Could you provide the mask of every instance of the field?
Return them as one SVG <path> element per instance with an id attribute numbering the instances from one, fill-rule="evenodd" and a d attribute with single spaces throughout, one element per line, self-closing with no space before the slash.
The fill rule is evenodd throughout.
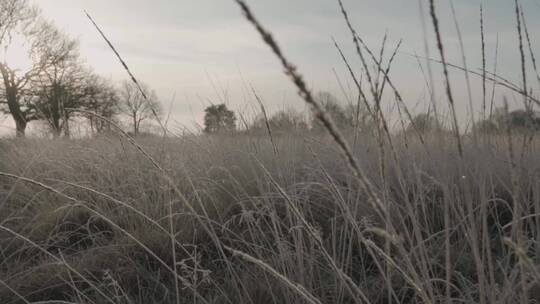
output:
<path id="1" fill-rule="evenodd" d="M 521 63 L 522 87 L 486 70 L 482 22 L 482 72 L 446 63 L 434 0 L 429 1 L 438 58 L 425 61 L 442 69 L 444 113 L 430 112 L 413 117 L 390 77 L 390 70 L 400 44 L 389 52 L 385 37 L 380 50 L 371 51 L 354 30 L 343 3 L 337 1 L 361 64 L 361 75 L 356 75 L 337 42 L 336 47 L 356 87 L 357 103 L 342 116 L 351 123 L 345 127 L 311 89 L 267 29 L 261 24 L 243 0 L 236 1 L 247 20 L 258 32 L 310 109 L 313 120 L 290 132 L 279 131 L 253 88 L 261 113 L 256 130 L 236 127 L 234 113 L 221 105 L 228 118 L 228 130 L 220 129 L 219 123 L 203 132 L 174 136 L 167 132 L 151 104 L 144 119 L 156 119 L 167 136 L 138 133 L 137 116 L 133 116 L 134 131 L 128 133 L 116 125 L 111 111 L 106 117 L 84 108 L 56 107 L 65 117 L 57 115 L 52 139 L 24 137 L 27 120 L 17 124 L 17 138 L 0 138 L 0 304 L 37 303 L 110 303 L 127 304 L 160 303 L 228 303 L 232 304 L 299 303 L 482 303 L 540 303 L 540 115 L 534 110 L 540 103 L 532 86 L 528 88 L 526 71 L 538 71 L 523 13 L 515 1 Z M 464 71 L 470 87 L 469 75 L 482 78 L 483 105 L 474 105 L 470 96 L 470 110 L 482 108 L 480 119 L 467 124 L 457 117 L 448 68 Z M 92 117 L 91 123 L 99 123 L 99 131 L 83 138 L 70 138 L 67 110 Z M 488 112 L 489 86 L 495 99 L 495 86 L 504 88 L 504 93 L 522 101 L 526 109 L 509 112 L 506 97 L 504 107 Z M 384 112 L 388 95 L 396 101 L 402 129 L 392 128 Z M 132 74 L 133 89 L 151 103 Z M 360 124 L 361 107 L 367 119 Z"/>
<path id="2" fill-rule="evenodd" d="M 385 145 L 386 157 L 381 160 L 376 142 L 363 137 L 352 150 L 381 199 L 375 203 L 368 197 L 329 136 L 309 134 L 293 134 L 276 137 L 277 155 L 267 138 L 239 134 L 219 137 L 197 137 L 181 139 L 147 138 L 138 141 L 139 149 L 124 139 L 108 137 L 72 141 L 24 140 L 2 141 L 0 148 L 2 157 L 0 239 L 0 296 L 5 304 L 49 300 L 86 303 L 404 303 L 451 301 L 473 303 L 483 297 L 487 303 L 516 303 L 526 295 L 535 297 L 539 248 L 540 170 L 539 142 L 535 141 L 524 151 L 517 148 L 521 142 L 517 135 L 513 143 L 515 160 L 511 161 L 508 152 L 509 142 L 503 137 L 490 137 L 476 144 L 469 140 L 465 142 L 463 159 L 458 156 L 452 136 L 428 136 L 424 145 L 412 137 L 405 141 L 396 136 L 391 147 Z"/>

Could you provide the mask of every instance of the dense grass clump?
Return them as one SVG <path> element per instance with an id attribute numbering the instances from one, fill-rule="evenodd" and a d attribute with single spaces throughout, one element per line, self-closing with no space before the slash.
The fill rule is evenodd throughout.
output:
<path id="1" fill-rule="evenodd" d="M 407 144 L 395 137 L 392 153 L 386 153 L 384 172 L 380 171 L 377 143 L 361 139 L 352 150 L 381 199 L 380 209 L 375 208 L 327 137 L 313 134 L 274 137 L 278 155 L 267 138 L 239 134 L 220 137 L 198 137 L 179 139 L 145 138 L 138 143 L 163 170 L 158 169 L 137 149 L 123 140 L 107 138 L 65 141 L 27 140 L 1 142 L 0 213 L 0 299 L 5 303 L 24 303 L 43 300 L 94 303 L 339 303 L 437 302 L 447 297 L 453 301 L 478 302 L 482 296 L 490 303 L 512 303 L 525 296 L 536 298 L 538 268 L 540 196 L 540 159 L 537 141 L 533 141 L 527 150 L 514 152 L 522 158 L 515 160 L 508 159 L 506 138 L 494 136 L 475 144 L 465 139 L 463 159 L 456 153 L 450 138 L 428 137 L 425 144 L 409 139 Z"/>

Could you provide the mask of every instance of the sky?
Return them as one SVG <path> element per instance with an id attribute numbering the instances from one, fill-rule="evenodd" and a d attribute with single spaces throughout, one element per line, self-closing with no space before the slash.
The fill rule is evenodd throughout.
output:
<path id="1" fill-rule="evenodd" d="M 92 0 L 33 0 L 42 10 L 44 15 L 70 36 L 79 40 L 82 58 L 99 74 L 116 83 L 127 78 L 127 74 L 85 15 L 84 10 L 91 15 L 117 48 L 137 78 L 155 89 L 166 111 L 170 111 L 174 122 L 180 125 L 192 126 L 202 122 L 205 107 L 212 103 L 227 103 L 229 107 L 250 117 L 257 114 L 257 105 L 247 86 L 254 86 L 271 113 L 286 108 L 306 109 L 293 85 L 289 82 L 277 60 L 243 16 L 233 0 Z M 247 0 L 249 5 L 260 20 L 274 35 L 286 55 L 298 68 L 313 91 L 328 91 L 344 101 L 355 94 L 349 76 L 332 42 L 332 36 L 341 45 L 356 72 L 360 73 L 361 65 L 336 0 Z M 354 27 L 369 46 L 378 52 L 385 33 L 388 33 L 387 54 L 401 38 L 403 42 L 390 75 L 412 112 L 419 113 L 427 109 L 426 81 L 417 60 L 412 54 L 426 55 L 420 5 L 423 5 L 430 56 L 437 58 L 431 20 L 427 17 L 427 0 L 344 0 Z M 487 62 L 489 70 L 493 70 L 497 38 L 499 42 L 498 61 L 498 73 L 519 84 L 521 75 L 514 3 L 510 0 L 454 0 L 457 21 L 461 31 L 468 67 L 475 70 L 481 67 L 479 8 L 483 3 L 485 19 Z M 458 37 L 449 4 L 450 0 L 436 0 L 448 61 L 458 64 L 462 63 Z M 526 17 L 534 51 L 540 50 L 540 0 L 520 0 Z M 463 121 L 468 120 L 468 100 L 463 72 L 452 72 L 451 76 L 458 112 Z M 433 65 L 436 99 L 445 106 L 440 67 Z M 478 115 L 481 96 L 479 79 L 472 77 L 474 112 Z M 395 102 L 391 94 L 384 99 L 387 111 L 395 111 Z M 496 102 L 505 94 L 511 101 L 518 98 L 511 93 L 498 88 Z M 528 61 L 529 83 L 538 85 Z M 9 127 L 10 118 L 0 119 L 0 124 Z"/>

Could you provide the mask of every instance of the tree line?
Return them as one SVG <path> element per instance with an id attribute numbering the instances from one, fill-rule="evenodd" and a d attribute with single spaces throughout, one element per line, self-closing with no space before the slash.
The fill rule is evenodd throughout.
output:
<path id="1" fill-rule="evenodd" d="M 39 9 L 26 0 L 0 0 L 0 112 L 10 115 L 15 123 L 16 135 L 20 137 L 25 136 L 28 124 L 33 121 L 40 121 L 46 123 L 54 137 L 71 136 L 70 121 L 86 122 L 93 134 L 110 131 L 112 123 L 118 123 L 123 116 L 131 127 L 133 135 L 140 134 L 143 122 L 153 119 L 157 119 L 161 109 L 156 93 L 144 84 L 138 86 L 128 80 L 117 84 L 97 74 L 84 64 L 79 51 L 79 43 L 62 32 L 50 21 L 43 17 Z M 330 93 L 322 92 L 317 95 L 318 101 L 340 129 L 352 128 L 373 133 L 377 128 L 378 119 L 372 115 L 368 109 L 356 104 L 343 105 Z M 240 117 L 245 130 L 255 132 L 269 130 L 281 132 L 324 129 L 317 120 L 292 110 L 280 111 L 268 118 L 263 108 L 263 115 L 259 115 L 253 122 L 249 123 Z M 499 132 L 509 127 L 520 130 L 540 130 L 540 116 L 535 112 L 518 110 L 508 113 L 500 110 L 488 119 L 478 122 L 474 126 L 479 133 Z M 227 108 L 226 104 L 210 105 L 205 109 L 204 128 L 205 133 L 214 133 L 236 131 L 238 119 L 236 113 Z M 426 132 L 440 128 L 443 124 L 428 113 L 415 116 L 405 129 Z M 29 63 L 26 69 L 19 68 L 16 63 L 10 62 L 9 51 L 15 48 L 17 39 L 25 44 L 25 55 Z"/>
<path id="2" fill-rule="evenodd" d="M 312 116 L 308 116 L 292 109 L 279 111 L 268 117 L 263 107 L 260 115 L 250 122 L 241 121 L 245 131 L 251 133 L 264 133 L 269 131 L 278 134 L 299 131 L 305 131 L 322 132 L 324 129 L 319 120 Z M 348 104 L 344 105 L 334 96 L 327 92 L 320 92 L 315 96 L 317 100 L 339 129 L 343 130 L 354 129 L 363 133 L 374 133 L 377 129 L 377 120 L 363 105 Z M 471 131 L 481 134 L 498 134 L 511 130 L 515 132 L 540 132 L 540 113 L 534 111 L 521 109 L 510 111 L 503 108 L 497 108 L 488 118 L 475 122 Z M 237 120 L 236 113 L 228 108 L 225 104 L 209 105 L 205 110 L 204 127 L 204 133 L 220 133 L 237 131 Z M 402 118 L 402 131 L 409 133 L 424 133 L 448 131 L 443 119 L 437 118 L 429 111 L 425 113 L 419 113 L 410 120 Z"/>
<path id="3" fill-rule="evenodd" d="M 143 84 L 140 88 L 128 81 L 117 84 L 93 72 L 91 68 L 85 65 L 80 55 L 78 41 L 71 38 L 61 31 L 50 21 L 43 17 L 39 9 L 31 5 L 28 0 L 1 0 L 0 8 L 0 111 L 11 116 L 15 124 L 17 137 L 25 136 L 28 124 L 33 121 L 44 121 L 54 136 L 70 136 L 70 122 L 77 117 L 88 123 L 91 132 L 104 132 L 111 129 L 111 123 L 118 122 L 119 116 L 126 116 L 129 120 L 134 134 L 139 134 L 142 122 L 150 118 L 152 113 L 159 113 L 159 104 L 155 92 Z M 25 54 L 17 54 L 26 57 L 29 66 L 24 70 L 17 66 L 16 62 L 10 61 L 10 50 L 17 48 L 16 41 L 23 43 Z M 145 99 L 142 92 L 148 97 Z"/>
<path id="4" fill-rule="evenodd" d="M 292 109 L 282 110 L 277 112 L 270 116 L 266 116 L 266 111 L 262 105 L 262 113 L 249 122 L 241 116 L 241 125 L 246 132 L 255 133 L 267 132 L 267 129 L 277 133 L 281 133 L 312 130 L 316 132 L 324 130 L 319 120 L 312 116 L 307 116 L 302 113 Z M 318 101 L 340 129 L 357 128 L 361 130 L 366 130 L 373 129 L 374 121 L 364 107 L 356 105 L 350 104 L 343 106 L 341 102 L 334 96 L 327 92 L 319 92 L 316 97 Z M 236 113 L 228 108 L 225 104 L 209 105 L 205 110 L 204 125 L 204 133 L 220 133 L 237 131 L 237 127 L 238 119 Z"/>

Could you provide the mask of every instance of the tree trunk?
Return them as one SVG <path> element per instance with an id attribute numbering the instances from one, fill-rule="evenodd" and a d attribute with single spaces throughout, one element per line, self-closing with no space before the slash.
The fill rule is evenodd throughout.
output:
<path id="1" fill-rule="evenodd" d="M 15 121 L 16 125 L 16 137 L 20 137 L 19 138 L 25 137 L 25 131 L 27 126 L 27 122 L 24 120 L 17 120 Z"/>
<path id="2" fill-rule="evenodd" d="M 53 138 L 55 138 L 55 139 L 60 137 L 61 136 L 61 132 L 60 128 L 58 128 L 54 126 L 53 126 L 52 130 Z"/>
<path id="3" fill-rule="evenodd" d="M 52 127 L 53 137 L 56 138 L 60 137 L 61 133 L 61 124 L 60 120 L 61 120 L 60 114 L 56 111 L 53 110 L 51 114 L 51 121 Z"/>
<path id="4" fill-rule="evenodd" d="M 64 123 L 63 130 L 64 128 L 64 136 L 69 139 L 70 137 L 71 139 L 71 131 L 69 126 L 69 122 L 67 119 Z"/>
<path id="5" fill-rule="evenodd" d="M 100 132 L 98 131 L 97 130 L 99 129 L 96 125 L 96 131 L 94 128 L 94 121 L 92 117 L 89 117 L 90 128 L 90 132 L 93 134 Z"/>
<path id="6" fill-rule="evenodd" d="M 20 107 L 18 89 L 14 82 L 14 74 L 7 69 L 1 62 L 0 65 L 0 72 L 2 76 L 4 84 L 7 102 L 9 111 L 16 125 L 16 137 L 24 137 L 27 124 L 26 116 Z"/>
<path id="7" fill-rule="evenodd" d="M 62 128 L 61 123 L 63 116 L 61 112 L 60 104 L 60 100 L 61 96 L 60 88 L 55 84 L 53 87 L 53 93 L 52 97 L 49 102 L 50 120 L 51 125 L 54 139 L 60 137 Z"/>
<path id="8" fill-rule="evenodd" d="M 137 117 L 136 113 L 134 113 L 133 116 L 134 133 L 134 136 L 138 135 L 139 129 Z"/>
<path id="9" fill-rule="evenodd" d="M 63 124 L 64 134 L 66 138 L 70 138 L 71 135 L 69 123 L 69 115 L 64 109 L 64 122 Z"/>

